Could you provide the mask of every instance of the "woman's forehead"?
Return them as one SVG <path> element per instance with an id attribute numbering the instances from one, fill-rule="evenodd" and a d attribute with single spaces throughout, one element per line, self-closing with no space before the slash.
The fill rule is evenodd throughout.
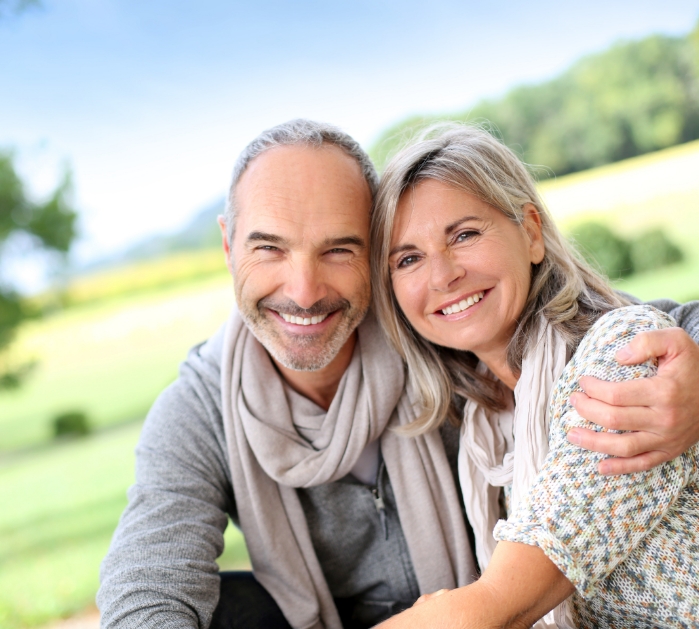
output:
<path id="1" fill-rule="evenodd" d="M 415 232 L 428 231 L 448 232 L 452 224 L 469 219 L 484 219 L 491 216 L 495 209 L 469 192 L 444 182 L 432 179 L 426 179 L 413 186 L 402 195 L 397 206 L 392 236 L 392 244 Z"/>

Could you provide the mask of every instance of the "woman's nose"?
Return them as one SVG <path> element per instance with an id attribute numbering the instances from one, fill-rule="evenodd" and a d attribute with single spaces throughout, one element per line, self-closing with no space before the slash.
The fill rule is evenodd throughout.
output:
<path id="1" fill-rule="evenodd" d="M 430 257 L 430 280 L 429 289 L 439 291 L 447 291 L 451 289 L 454 282 L 462 278 L 465 274 L 465 269 L 454 261 L 447 253 L 441 252 Z"/>

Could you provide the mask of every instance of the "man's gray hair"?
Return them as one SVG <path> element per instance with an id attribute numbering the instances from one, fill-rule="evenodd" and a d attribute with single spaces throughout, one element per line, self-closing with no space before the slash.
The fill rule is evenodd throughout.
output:
<path id="1" fill-rule="evenodd" d="M 341 149 L 356 161 L 360 168 L 363 176 L 369 187 L 372 199 L 374 198 L 378 187 L 378 176 L 371 160 L 365 151 L 352 137 L 333 125 L 304 119 L 295 119 L 276 126 L 263 132 L 246 146 L 235 163 L 224 215 L 229 243 L 232 243 L 235 227 L 236 210 L 235 193 L 240 179 L 250 163 L 261 154 L 276 147 L 302 145 L 320 148 L 324 144 L 334 145 Z"/>

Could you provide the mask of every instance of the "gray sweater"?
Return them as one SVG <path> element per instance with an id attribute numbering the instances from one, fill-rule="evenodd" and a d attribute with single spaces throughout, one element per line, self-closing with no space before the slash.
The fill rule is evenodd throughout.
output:
<path id="1" fill-rule="evenodd" d="M 220 593 L 216 558 L 222 553 L 227 517 L 237 521 L 221 413 L 220 364 L 223 335 L 222 329 L 207 342 L 192 349 L 180 369 L 179 378 L 160 395 L 148 415 L 136 451 L 136 482 L 128 493 L 128 503 L 101 569 L 101 586 L 97 598 L 104 628 L 207 628 Z M 371 488 L 349 477 L 326 485 L 298 491 L 308 522 L 313 544 L 333 596 L 354 605 L 355 615 L 368 623 L 378 622 L 416 599 L 419 591 L 387 474 L 382 469 L 377 488 L 385 503 L 385 521 L 379 515 Z M 681 306 L 664 299 L 652 304 L 667 312 L 699 342 L 699 302 Z M 447 426 L 441 431 L 450 461 L 455 471 L 459 433 Z"/>

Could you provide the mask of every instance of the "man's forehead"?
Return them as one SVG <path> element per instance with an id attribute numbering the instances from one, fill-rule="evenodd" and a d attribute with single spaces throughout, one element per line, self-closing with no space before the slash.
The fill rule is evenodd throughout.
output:
<path id="1" fill-rule="evenodd" d="M 255 158 L 241 178 L 236 191 L 237 214 L 246 224 L 277 220 L 286 223 L 305 223 L 315 221 L 325 225 L 331 223 L 342 224 L 368 221 L 371 199 L 369 188 L 356 161 L 339 148 L 331 146 L 316 147 L 298 146 L 287 146 L 273 148 Z"/>
<path id="2" fill-rule="evenodd" d="M 238 187 L 249 187 L 263 182 L 267 187 L 289 185 L 294 183 L 311 184 L 338 175 L 350 184 L 362 183 L 366 185 L 359 164 L 339 147 L 327 144 L 321 146 L 295 145 L 275 147 L 264 152 L 252 160 L 241 177 Z"/>

